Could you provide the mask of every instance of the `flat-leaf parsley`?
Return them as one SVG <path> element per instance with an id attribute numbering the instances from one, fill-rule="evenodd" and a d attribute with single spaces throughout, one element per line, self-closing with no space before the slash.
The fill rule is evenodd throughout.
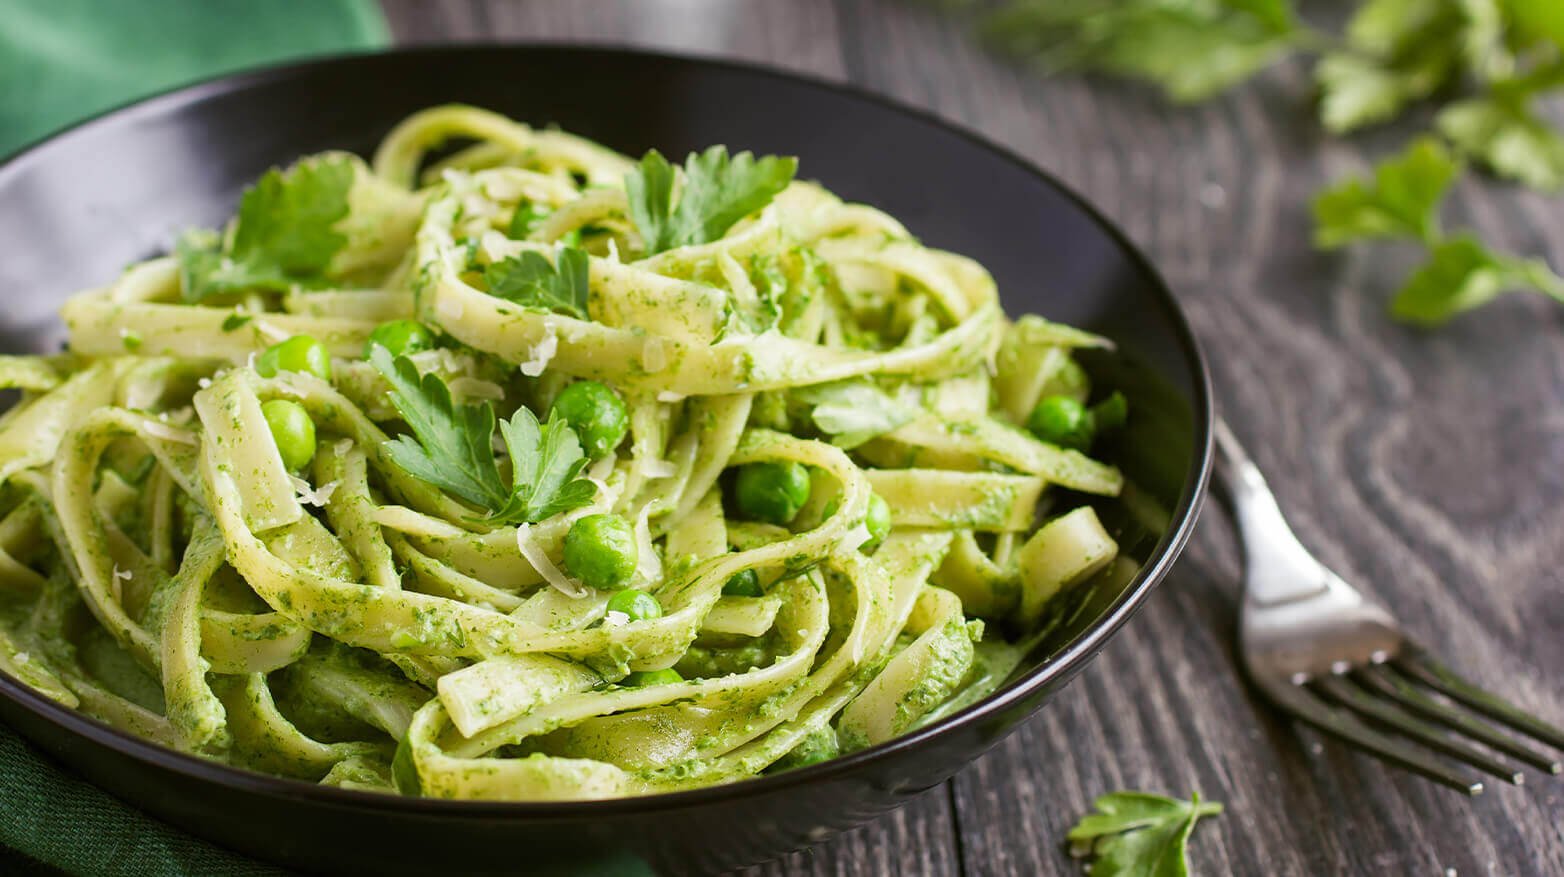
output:
<path id="1" fill-rule="evenodd" d="M 657 150 L 648 151 L 635 170 L 625 176 L 630 213 L 649 255 L 678 247 L 707 243 L 717 239 L 741 219 L 765 206 L 793 180 L 797 166 L 796 158 L 768 156 L 757 159 L 747 151 L 730 157 L 725 146 L 717 145 L 685 159 L 683 189 L 674 205 L 674 168 Z"/>
<path id="2" fill-rule="evenodd" d="M 1091 868 L 1092 877 L 1185 877 L 1189 873 L 1186 856 L 1187 843 L 1199 817 L 1222 813 L 1223 805 L 1215 802 L 1202 802 L 1197 792 L 1188 802 L 1155 794 L 1131 791 L 1120 791 L 1101 796 L 1093 803 L 1096 811 L 1083 817 L 1067 834 L 1073 856 L 1094 858 Z"/>
<path id="3" fill-rule="evenodd" d="M 443 379 L 432 373 L 420 376 L 414 363 L 406 356 L 394 356 L 377 344 L 371 352 L 371 362 L 390 385 L 389 399 L 413 432 L 385 443 L 393 462 L 407 473 L 452 494 L 489 513 L 488 523 L 532 523 L 589 504 L 596 495 L 596 484 L 580 476 L 586 463 L 578 438 L 566 423 L 552 419 L 541 427 L 530 410 L 521 406 L 509 421 L 499 423 L 512 467 L 512 478 L 508 484 L 496 463 L 493 440 L 496 419 L 491 403 L 455 404 Z"/>

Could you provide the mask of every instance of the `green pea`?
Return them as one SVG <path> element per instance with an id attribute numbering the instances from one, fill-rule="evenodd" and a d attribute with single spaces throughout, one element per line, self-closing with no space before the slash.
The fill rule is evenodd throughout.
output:
<path id="1" fill-rule="evenodd" d="M 1079 402 L 1070 396 L 1057 395 L 1047 397 L 1038 402 L 1027 420 L 1027 428 L 1041 440 L 1066 448 L 1085 451 L 1090 446 L 1094 433 L 1090 412 Z"/>
<path id="2" fill-rule="evenodd" d="M 723 585 L 722 594 L 729 596 L 758 597 L 763 596 L 764 592 L 760 585 L 758 575 L 754 569 L 745 569 L 734 575 Z"/>
<path id="3" fill-rule="evenodd" d="M 637 621 L 654 619 L 663 616 L 662 608 L 656 598 L 647 592 L 636 589 L 624 589 L 613 594 L 608 601 L 606 607 L 606 611 L 623 613 L 632 621 Z"/>
<path id="4" fill-rule="evenodd" d="M 583 380 L 572 383 L 559 393 L 551 407 L 551 416 L 561 416 L 579 438 L 583 450 L 590 459 L 598 459 L 618 446 L 627 433 L 629 417 L 626 404 L 614 390 L 597 381 Z"/>
<path id="5" fill-rule="evenodd" d="M 653 685 L 674 683 L 684 681 L 682 676 L 673 668 L 666 668 L 661 670 L 632 672 L 623 681 L 622 685 L 643 687 Z"/>
<path id="6" fill-rule="evenodd" d="M 306 409 L 295 401 L 275 399 L 262 403 L 262 412 L 286 468 L 291 471 L 301 469 L 311 461 L 316 451 L 317 446 L 315 426 Z"/>
<path id="7" fill-rule="evenodd" d="M 889 535 L 892 526 L 891 511 L 887 502 L 877 494 L 871 493 L 864 523 L 871 539 L 861 547 L 863 551 L 872 552 Z"/>
<path id="8" fill-rule="evenodd" d="M 265 349 L 256 360 L 255 369 L 263 377 L 274 377 L 281 372 L 311 373 L 323 380 L 330 380 L 331 374 L 330 355 L 324 346 L 310 335 L 296 335 Z"/>
<path id="9" fill-rule="evenodd" d="M 432 348 L 436 342 L 433 334 L 419 322 L 409 319 L 400 319 L 382 323 L 373 330 L 366 344 L 364 355 L 367 359 L 375 346 L 383 346 L 394 356 L 414 353 Z"/>
<path id="10" fill-rule="evenodd" d="M 628 581 L 637 567 L 638 551 L 636 539 L 630 523 L 621 516 L 609 514 L 586 515 L 574 522 L 565 537 L 563 548 L 563 562 L 568 571 L 587 585 L 599 589 L 617 588 Z"/>
<path id="11" fill-rule="evenodd" d="M 765 462 L 749 464 L 740 467 L 735 484 L 735 498 L 739 511 L 747 518 L 780 525 L 788 524 L 809 499 L 811 488 L 810 476 L 806 467 L 796 462 Z"/>

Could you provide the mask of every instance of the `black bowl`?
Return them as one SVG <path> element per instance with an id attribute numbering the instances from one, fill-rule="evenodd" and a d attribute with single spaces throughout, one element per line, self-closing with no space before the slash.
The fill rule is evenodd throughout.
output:
<path id="1" fill-rule="evenodd" d="M 330 147 L 366 152 L 399 118 L 428 105 L 457 101 L 487 107 L 536 125 L 553 123 L 635 155 L 652 146 L 674 156 L 712 144 L 800 156 L 802 175 L 891 213 L 931 244 L 975 257 L 995 273 L 1010 312 L 1033 311 L 1109 335 L 1120 349 L 1087 362 L 1097 382 L 1125 390 L 1135 415 L 1115 454 L 1131 478 L 1166 510 L 1165 528 L 1139 537 L 1140 573 L 1121 589 L 1087 595 L 1003 691 L 968 709 L 894 741 L 810 768 L 714 788 L 634 799 L 560 804 L 459 802 L 359 793 L 259 775 L 162 749 L 59 706 L 6 677 L 0 677 L 0 718 L 102 787 L 178 826 L 253 855 L 313 871 L 395 873 L 547 872 L 638 863 L 677 873 L 713 870 L 770 858 L 866 820 L 945 780 L 1024 721 L 1093 657 L 1166 573 L 1193 526 L 1207 480 L 1211 409 L 1208 377 L 1199 349 L 1169 290 L 1121 232 L 1064 186 L 1013 155 L 929 116 L 847 88 L 739 65 L 606 49 L 490 46 L 406 51 L 332 59 L 224 78 L 136 103 L 50 138 L 0 166 L 0 346 L 13 352 L 56 350 L 64 335 L 54 312 L 70 292 L 110 280 L 125 264 L 161 252 L 184 227 L 217 225 L 231 214 L 242 188 L 272 165 Z M 1064 747 L 1038 758 L 1073 757 Z"/>

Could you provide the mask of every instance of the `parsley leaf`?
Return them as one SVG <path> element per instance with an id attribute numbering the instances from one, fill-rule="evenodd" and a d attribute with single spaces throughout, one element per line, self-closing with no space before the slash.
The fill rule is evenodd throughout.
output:
<path id="1" fill-rule="evenodd" d="M 1337 248 L 1369 238 L 1408 238 L 1430 241 L 1439 235 L 1439 206 L 1450 185 L 1460 171 L 1460 165 L 1441 144 L 1429 137 L 1415 142 L 1401 154 L 1381 163 L 1375 170 L 1373 180 L 1349 179 L 1320 193 L 1313 203 L 1316 245 L 1326 249 Z"/>
<path id="2" fill-rule="evenodd" d="M 394 463 L 411 475 L 451 493 L 473 505 L 491 512 L 506 506 L 511 494 L 497 468 L 492 443 L 495 421 L 493 407 L 486 401 L 480 404 L 454 404 L 445 382 L 434 373 L 419 376 L 416 366 L 405 356 L 393 357 L 385 347 L 375 344 L 370 356 L 373 365 L 390 385 L 389 399 L 411 429 L 414 437 L 403 435 L 385 445 Z"/>
<path id="3" fill-rule="evenodd" d="M 272 169 L 243 194 L 236 221 L 227 240 L 207 230 L 185 234 L 176 249 L 185 301 L 195 303 L 211 295 L 253 289 L 286 291 L 295 285 L 319 286 L 333 257 L 349 240 L 334 227 L 349 213 L 349 197 L 356 175 L 354 161 L 346 156 L 330 155 L 301 161 L 285 172 Z"/>
<path id="4" fill-rule="evenodd" d="M 524 202 L 519 204 L 508 225 L 507 237 L 518 240 L 525 240 L 552 212 L 551 208 L 531 202 Z"/>
<path id="5" fill-rule="evenodd" d="M 1436 326 L 1465 311 L 1481 306 L 1508 290 L 1528 289 L 1542 292 L 1557 300 L 1564 301 L 1564 281 L 1540 260 L 1524 260 L 1491 252 L 1479 240 L 1463 235 L 1443 241 L 1433 248 L 1428 262 L 1413 274 L 1391 302 L 1391 314 L 1398 319 L 1426 327 Z"/>
<path id="6" fill-rule="evenodd" d="M 1320 116 L 1327 129 L 1338 134 L 1391 118 L 1409 103 L 1428 96 L 1460 72 L 1465 48 L 1474 38 L 1474 22 L 1457 0 L 1370 0 L 1357 10 L 1347 27 L 1347 49 L 1325 54 L 1316 69 L 1316 78 L 1322 90 Z"/>
<path id="7" fill-rule="evenodd" d="M 1531 110 L 1524 100 L 1496 96 L 1459 101 L 1449 105 L 1438 114 L 1437 123 L 1440 132 L 1463 152 L 1487 165 L 1498 175 L 1517 180 L 1536 189 L 1555 190 L 1564 185 L 1564 138 Z"/>
<path id="8" fill-rule="evenodd" d="M 1244 80 L 1281 57 L 1300 34 L 1294 11 L 1284 0 L 1023 0 L 1009 4 L 988 17 L 984 26 L 986 37 L 1006 51 L 1032 60 L 1047 69 L 1089 69 L 1157 84 L 1175 101 L 1190 102 L 1202 101 Z"/>
<path id="9" fill-rule="evenodd" d="M 796 158 L 767 156 L 757 159 L 747 150 L 730 157 L 725 146 L 716 145 L 699 154 L 691 153 L 684 164 L 684 184 L 676 206 L 673 202 L 674 167 L 655 149 L 646 153 L 636 170 L 626 175 L 625 182 L 631 217 L 644 243 L 647 256 L 678 247 L 702 244 L 719 239 L 733 224 L 765 206 L 792 181 L 798 167 Z"/>
<path id="10" fill-rule="evenodd" d="M 529 409 L 521 407 L 507 420 L 499 423 L 512 463 L 513 492 L 508 502 L 494 517 L 503 521 L 535 523 L 557 514 L 589 504 L 596 495 L 596 484 L 580 476 L 587 462 L 576 435 L 564 421 L 552 416 L 542 427 Z"/>
<path id="11" fill-rule="evenodd" d="M 559 249 L 555 265 L 539 252 L 529 250 L 488 266 L 484 273 L 490 294 L 530 307 L 559 312 L 584 320 L 588 318 L 589 280 L 589 256 L 582 250 L 571 247 Z"/>
<path id="12" fill-rule="evenodd" d="M 794 391 L 800 401 L 813 405 L 811 416 L 820 431 L 834 436 L 832 443 L 844 449 L 853 448 L 875 437 L 892 431 L 911 421 L 920 413 L 918 407 L 894 397 L 868 381 L 857 380 L 810 386 Z"/>
<path id="13" fill-rule="evenodd" d="M 450 493 L 489 513 L 487 523 L 534 523 L 590 503 L 596 495 L 596 484 L 580 476 L 587 463 L 575 432 L 564 421 L 552 419 L 542 427 L 529 409 L 520 406 L 509 420 L 498 422 L 512 466 L 511 484 L 505 482 L 496 463 L 493 442 L 496 419 L 491 403 L 454 404 L 447 384 L 435 373 L 421 375 L 407 356 L 392 356 L 385 347 L 376 344 L 370 354 L 371 363 L 390 385 L 389 399 L 414 433 L 385 443 L 393 462 L 409 474 Z"/>
<path id="14" fill-rule="evenodd" d="M 1223 808 L 1219 802 L 1202 803 L 1197 792 L 1189 802 L 1143 792 L 1121 791 L 1099 797 L 1094 803 L 1097 812 L 1084 816 L 1067 834 L 1074 856 L 1095 856 L 1091 871 L 1094 877 L 1185 877 L 1189 873 L 1186 857 L 1187 843 L 1199 817 L 1221 813 Z"/>

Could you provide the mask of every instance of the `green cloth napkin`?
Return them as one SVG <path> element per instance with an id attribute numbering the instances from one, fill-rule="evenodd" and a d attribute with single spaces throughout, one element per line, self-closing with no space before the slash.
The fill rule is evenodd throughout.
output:
<path id="1" fill-rule="evenodd" d="M 389 39 L 385 22 L 374 0 L 0 0 L 0 156 L 6 155 L 70 123 L 141 96 L 233 70 L 309 55 L 383 47 Z M 8 728 L 0 725 L 0 874 L 64 873 L 97 877 L 183 877 L 187 875 L 278 875 L 286 873 L 180 832 L 119 801 L 38 753 Z"/>
<path id="2" fill-rule="evenodd" d="M 389 38 L 385 21 L 375 0 L 0 0 L 0 157 L 70 123 L 125 102 L 175 86 L 244 68 L 312 55 L 384 47 Z"/>

